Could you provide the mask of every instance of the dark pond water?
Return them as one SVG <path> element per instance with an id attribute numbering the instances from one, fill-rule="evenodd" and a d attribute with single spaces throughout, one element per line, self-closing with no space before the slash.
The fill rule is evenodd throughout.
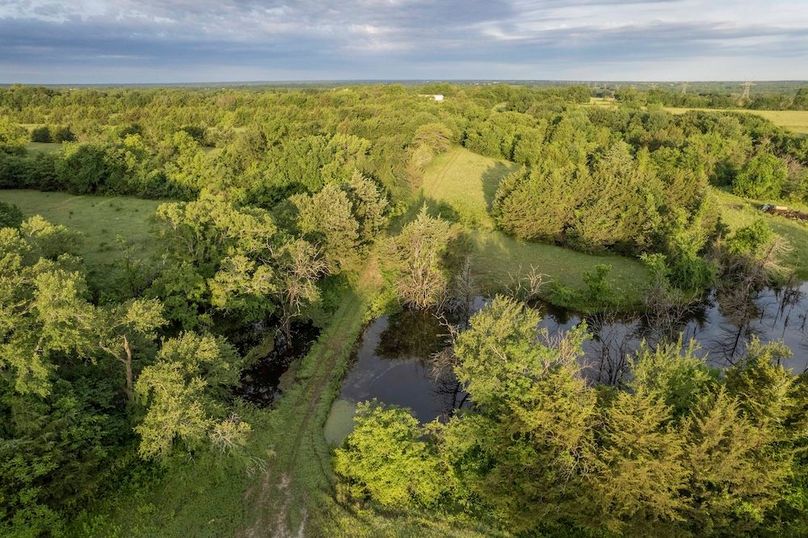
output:
<path id="1" fill-rule="evenodd" d="M 263 407 L 272 403 L 278 394 L 278 389 L 281 377 L 287 370 L 293 361 L 305 355 L 319 334 L 319 330 L 310 323 L 293 323 L 291 341 L 287 342 L 282 333 L 276 334 L 273 345 L 266 355 L 252 365 L 242 371 L 240 384 L 234 391 L 235 395 L 256 405 Z"/>
<path id="2" fill-rule="evenodd" d="M 786 366 L 798 374 L 808 369 L 808 334 L 805 329 L 808 310 L 808 282 L 799 286 L 785 290 L 767 289 L 740 306 L 729 298 L 713 293 L 706 302 L 663 330 L 644 316 L 629 317 L 604 314 L 585 316 L 543 305 L 544 316 L 540 324 L 552 334 L 567 330 L 585 320 L 593 336 L 584 346 L 584 374 L 594 382 L 615 383 L 626 374 L 626 359 L 644 339 L 652 345 L 665 335 L 683 333 L 685 340 L 695 338 L 701 347 L 699 352 L 709 364 L 720 367 L 731 365 L 744 351 L 753 335 L 764 341 L 781 340 L 793 351 L 794 357 Z M 435 373 L 433 357 L 448 345 L 448 330 L 439 319 L 428 313 L 406 311 L 395 315 L 381 317 L 366 328 L 356 355 L 355 363 L 344 380 L 340 397 L 340 406 L 375 398 L 383 402 L 410 408 L 421 421 L 448 415 L 465 402 L 463 393 L 450 371 Z M 480 309 L 487 301 L 478 298 L 472 309 Z"/>

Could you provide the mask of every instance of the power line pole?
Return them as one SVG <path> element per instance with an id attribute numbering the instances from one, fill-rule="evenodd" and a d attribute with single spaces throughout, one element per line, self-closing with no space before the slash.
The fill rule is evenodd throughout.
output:
<path id="1" fill-rule="evenodd" d="M 686 95 L 688 89 L 689 83 L 685 81 L 685 82 L 682 83 L 681 90 L 681 95 Z"/>
<path id="2" fill-rule="evenodd" d="M 743 87 L 743 92 L 741 98 L 743 100 L 749 100 L 750 98 L 750 89 L 752 85 L 755 85 L 751 82 L 749 81 L 745 81 L 741 86 Z"/>

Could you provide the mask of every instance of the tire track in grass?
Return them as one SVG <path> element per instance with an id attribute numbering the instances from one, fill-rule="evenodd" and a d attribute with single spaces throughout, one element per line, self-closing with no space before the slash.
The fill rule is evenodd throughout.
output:
<path id="1" fill-rule="evenodd" d="M 283 417 L 278 432 L 282 433 L 273 449 L 278 456 L 267 463 L 267 470 L 257 487 L 250 488 L 244 495 L 252 524 L 240 534 L 247 537 L 304 535 L 308 511 L 306 505 L 314 494 L 331 488 L 328 463 L 324 462 L 319 445 L 325 443 L 322 433 L 322 427 L 335 392 L 330 389 L 339 383 L 354 343 L 360 334 L 367 304 L 382 282 L 375 261 L 371 259 L 357 280 L 357 285 L 343 295 L 341 303 L 331 322 L 302 362 L 296 375 L 299 383 L 281 399 L 277 412 Z M 294 516 L 301 518 L 300 525 L 291 525 Z"/>

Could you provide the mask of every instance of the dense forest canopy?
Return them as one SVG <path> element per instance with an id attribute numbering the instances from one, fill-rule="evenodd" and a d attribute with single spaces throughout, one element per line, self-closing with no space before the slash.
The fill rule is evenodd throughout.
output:
<path id="1" fill-rule="evenodd" d="M 153 487 L 173 472 L 211 461 L 243 477 L 267 466 L 250 443 L 284 416 L 242 397 L 253 368 L 275 358 L 283 371 L 308 330 L 319 330 L 349 351 L 363 321 L 398 308 L 422 309 L 451 320 L 451 346 L 441 359 L 469 395 L 469 404 L 447 420 L 421 424 L 406 410 L 371 402 L 358 407 L 354 431 L 334 454 L 336 499 L 345 510 L 424 514 L 498 532 L 605 535 L 800 535 L 808 531 L 808 467 L 806 463 L 808 379 L 783 367 L 790 354 L 784 344 L 752 342 L 738 363 L 723 371 L 709 367 L 678 334 L 678 314 L 710 293 L 748 298 L 765 287 L 793 280 L 795 268 L 784 261 L 792 246 L 764 219 L 730 227 L 717 196 L 803 207 L 808 201 L 808 139 L 747 113 L 696 111 L 673 115 L 660 106 L 737 107 L 731 96 L 679 95 L 669 90 L 617 90 L 613 106 L 592 106 L 587 86 L 392 84 L 320 88 L 0 88 L 0 188 L 158 200 L 150 255 L 137 254 L 123 236 L 101 271 L 91 270 L 79 231 L 2 202 L 0 212 L 0 534 L 15 536 L 83 534 L 104 499 L 127 498 L 121 482 Z M 627 305 L 608 288 L 609 264 L 598 263 L 583 275 L 581 289 L 543 281 L 539 266 L 515 286 L 477 290 L 470 267 L 475 229 L 448 206 L 426 197 L 422 185 L 430 163 L 458 146 L 509 165 L 501 181 L 486 183 L 484 217 L 509 238 L 632 259 L 649 277 L 636 285 L 645 302 Z M 582 377 L 579 362 L 586 325 L 552 337 L 537 331 L 540 315 L 531 305 L 540 297 L 553 303 L 643 309 L 655 323 L 672 327 L 669 337 L 630 356 L 626 376 L 610 386 Z M 806 108 L 806 88 L 796 93 L 742 103 L 746 108 Z M 458 314 L 475 294 L 507 290 L 474 316 Z M 349 305 L 362 301 L 350 335 L 329 334 L 331 320 L 343 322 Z M 317 390 L 329 395 L 347 363 L 338 362 Z M 305 360 L 288 383 L 298 387 L 315 378 Z M 314 347 L 311 356 L 339 361 L 341 351 Z M 370 300 L 357 292 L 373 288 Z"/>

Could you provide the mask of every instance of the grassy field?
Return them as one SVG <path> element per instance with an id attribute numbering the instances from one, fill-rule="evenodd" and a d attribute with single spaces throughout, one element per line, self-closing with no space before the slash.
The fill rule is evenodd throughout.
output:
<path id="1" fill-rule="evenodd" d="M 91 280 L 97 282 L 103 280 L 111 265 L 121 256 L 123 251 L 118 242 L 123 239 L 130 246 L 135 257 L 146 257 L 152 253 L 155 245 L 151 224 L 151 220 L 156 208 L 162 202 L 128 197 L 79 196 L 57 192 L 44 192 L 28 190 L 0 190 L 0 201 L 12 203 L 18 206 L 26 217 L 39 214 L 52 223 L 64 225 L 81 233 L 83 237 L 81 253 L 87 264 Z"/>
<path id="2" fill-rule="evenodd" d="M 472 249 L 472 269 L 483 290 L 489 293 L 499 291 L 511 284 L 512 280 L 534 268 L 554 281 L 576 288 L 582 288 L 584 273 L 593 270 L 597 264 L 609 264 L 613 268 L 608 280 L 615 293 L 628 306 L 640 302 L 647 279 L 645 268 L 636 260 L 619 256 L 595 256 L 548 244 L 519 241 L 495 230 L 488 209 L 501 178 L 514 168 L 513 164 L 478 155 L 463 148 L 455 148 L 433 160 L 426 170 L 422 189 L 425 198 L 440 206 L 446 206 L 464 223 L 469 225 L 469 236 Z"/>
<path id="3" fill-rule="evenodd" d="M 764 110 L 734 109 L 722 109 L 678 108 L 666 107 L 665 110 L 674 114 L 682 114 L 691 110 L 696 110 L 720 112 L 734 112 L 754 114 L 769 120 L 776 125 L 797 133 L 808 134 L 808 111 L 774 110 L 776 111 Z"/>
<path id="4" fill-rule="evenodd" d="M 62 143 L 53 143 L 33 142 L 29 142 L 26 146 L 27 150 L 32 152 L 49 153 L 54 153 L 59 151 L 62 147 Z"/>
<path id="5" fill-rule="evenodd" d="M 458 147 L 436 157 L 425 171 L 422 188 L 426 197 L 440 204 L 446 204 L 454 211 L 461 222 L 490 230 L 494 229 L 494 224 L 489 214 L 490 205 L 493 201 L 499 182 L 504 176 L 518 168 L 514 163 L 489 158 Z"/>
<path id="6" fill-rule="evenodd" d="M 693 110 L 699 110 L 709 112 L 734 112 L 755 114 L 769 120 L 776 125 L 797 133 L 804 134 L 808 134 L 808 111 L 774 110 L 727 109 L 693 108 L 663 107 L 665 110 L 673 114 L 681 114 Z M 594 98 L 593 96 L 587 106 L 610 108 L 619 105 L 613 98 Z"/>
<path id="7" fill-rule="evenodd" d="M 792 249 L 784 261 L 795 270 L 799 279 L 808 279 L 808 225 L 780 216 L 763 213 L 759 208 L 762 203 L 752 200 L 746 200 L 724 191 L 714 189 L 721 208 L 723 221 L 733 230 L 750 224 L 759 219 L 764 219 L 773 229 L 790 243 Z M 804 206 L 795 209 L 806 210 Z"/>

